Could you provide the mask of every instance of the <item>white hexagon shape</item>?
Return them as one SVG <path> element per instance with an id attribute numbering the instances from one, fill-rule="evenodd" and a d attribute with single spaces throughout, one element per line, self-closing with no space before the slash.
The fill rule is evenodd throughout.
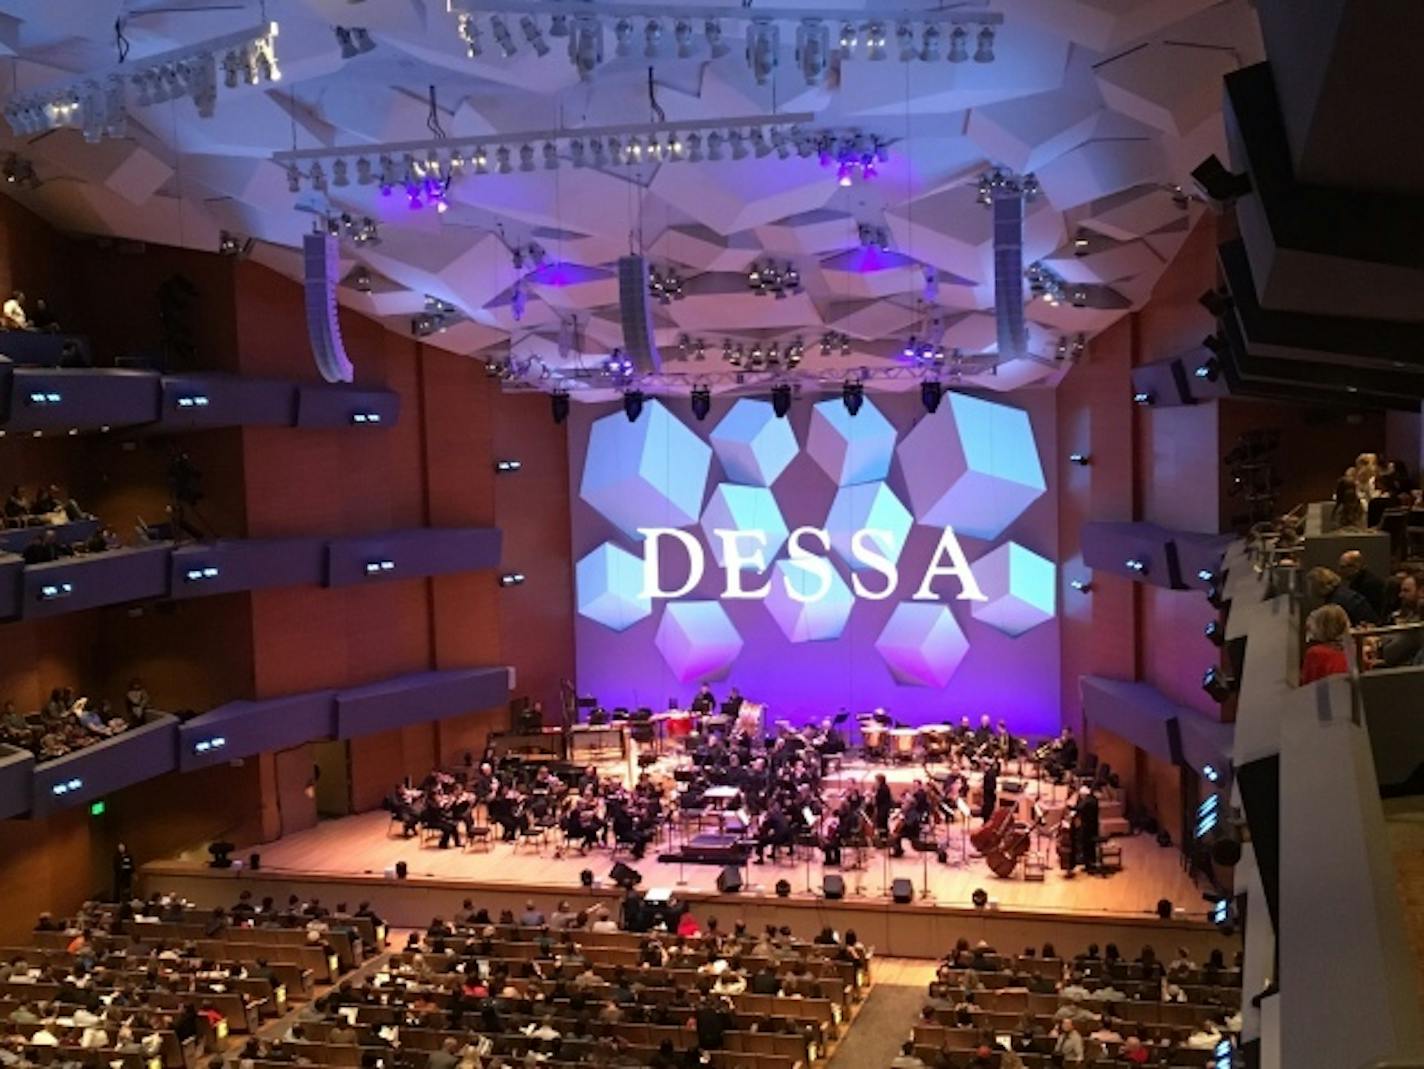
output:
<path id="1" fill-rule="evenodd" d="M 853 570 L 864 570 L 870 566 L 853 556 L 851 543 L 855 532 L 864 529 L 889 532 L 889 542 L 873 536 L 867 545 L 894 562 L 898 562 L 913 522 L 912 515 L 884 481 L 840 487 L 836 494 L 825 522 L 834 552 Z"/>
<path id="2" fill-rule="evenodd" d="M 641 595 L 644 582 L 644 569 L 642 560 L 612 542 L 604 542 L 576 564 L 576 601 L 579 614 L 615 631 L 622 631 L 650 615 L 652 610 L 651 599 Z"/>
<path id="3" fill-rule="evenodd" d="M 858 413 L 853 417 L 840 399 L 830 399 L 814 404 L 806 449 L 813 459 L 839 487 L 882 480 L 888 475 L 895 448 L 896 430 L 867 396 Z"/>
<path id="4" fill-rule="evenodd" d="M 683 527 L 697 522 L 711 459 L 711 447 L 666 410 L 660 400 L 648 399 L 638 421 L 630 422 L 621 410 L 595 420 L 590 430 L 579 496 L 631 538 L 640 539 L 639 526 Z"/>
<path id="5" fill-rule="evenodd" d="M 772 491 L 764 487 L 721 483 L 714 490 L 702 514 L 701 525 L 712 555 L 719 565 L 725 567 L 723 540 L 715 532 L 720 529 L 742 532 L 744 536 L 737 540 L 739 554 L 745 557 L 760 551 L 762 561 L 768 567 L 786 541 L 788 529 Z M 758 571 L 751 562 L 743 562 L 739 569 L 744 571 Z M 749 533 L 760 532 L 760 541 Z"/>
<path id="6" fill-rule="evenodd" d="M 971 614 L 974 619 L 1015 637 L 1053 618 L 1056 605 L 1056 568 L 1053 562 L 1009 540 L 974 562 L 972 572 L 987 600 L 971 602 Z"/>
<path id="7" fill-rule="evenodd" d="M 788 641 L 798 643 L 835 640 L 841 636 L 854 605 L 854 597 L 849 586 L 830 562 L 823 559 L 818 565 L 782 560 L 775 563 L 771 580 L 771 588 L 763 603 Z"/>
<path id="8" fill-rule="evenodd" d="M 791 462 L 798 450 L 795 434 L 788 420 L 776 417 L 770 402 L 744 398 L 737 400 L 709 435 L 709 440 L 728 478 L 734 482 L 758 486 L 770 486 Z"/>
<path id="9" fill-rule="evenodd" d="M 953 676 L 969 649 L 968 642 L 950 610 L 942 604 L 923 602 L 908 602 L 897 605 L 874 645 L 898 684 L 926 687 L 944 687 Z"/>
<path id="10" fill-rule="evenodd" d="M 724 677 L 743 647 L 743 641 L 723 608 L 717 601 L 677 601 L 668 604 L 659 623 L 653 642 L 679 683 L 706 682 Z"/>
<path id="11" fill-rule="evenodd" d="M 1028 413 L 1009 406 L 951 391 L 937 413 L 923 417 L 898 448 L 911 504 L 918 522 L 935 526 L 952 526 L 959 532 L 983 539 L 997 538 L 1030 504 L 1045 492 L 1046 486 Z"/>

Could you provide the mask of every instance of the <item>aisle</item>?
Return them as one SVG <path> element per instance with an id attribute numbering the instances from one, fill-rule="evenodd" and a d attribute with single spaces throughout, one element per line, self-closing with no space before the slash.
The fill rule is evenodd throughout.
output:
<path id="1" fill-rule="evenodd" d="M 899 1052 L 900 1045 L 910 1036 L 926 997 L 926 985 L 886 982 L 877 977 L 851 1025 L 827 1064 L 826 1069 L 885 1069 Z M 909 979 L 909 976 L 893 975 L 894 970 L 888 970 L 891 980 Z"/>

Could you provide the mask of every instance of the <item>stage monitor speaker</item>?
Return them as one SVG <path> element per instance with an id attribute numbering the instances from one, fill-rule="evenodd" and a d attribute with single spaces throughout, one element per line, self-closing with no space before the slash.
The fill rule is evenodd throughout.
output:
<path id="1" fill-rule="evenodd" d="M 721 870 L 716 879 L 716 885 L 719 892 L 726 894 L 740 892 L 742 886 L 741 869 L 735 865 L 727 865 Z"/>
<path id="2" fill-rule="evenodd" d="M 914 896 L 913 883 L 907 878 L 897 878 L 892 881 L 891 888 L 892 899 L 897 904 L 911 904 Z"/>
<path id="3" fill-rule="evenodd" d="M 259 852 L 252 852 L 249 858 L 249 869 L 252 871 L 258 871 L 261 867 L 261 856 Z"/>
<path id="4" fill-rule="evenodd" d="M 614 884 L 625 889 L 630 889 L 641 882 L 641 874 L 622 862 L 616 862 L 610 870 L 609 877 Z"/>
<path id="5" fill-rule="evenodd" d="M 825 874 L 823 878 L 823 897 L 828 900 L 840 900 L 845 898 L 845 880 L 840 874 Z"/>

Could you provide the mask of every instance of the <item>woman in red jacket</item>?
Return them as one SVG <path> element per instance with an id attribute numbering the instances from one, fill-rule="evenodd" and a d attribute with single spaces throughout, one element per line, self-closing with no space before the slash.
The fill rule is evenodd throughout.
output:
<path id="1" fill-rule="evenodd" d="M 1305 630 L 1307 643 L 1301 670 L 1300 683 L 1304 685 L 1328 676 L 1348 673 L 1348 665 L 1344 650 L 1344 642 L 1349 630 L 1349 619 L 1344 609 L 1337 605 L 1327 604 L 1312 611 L 1307 618 Z"/>

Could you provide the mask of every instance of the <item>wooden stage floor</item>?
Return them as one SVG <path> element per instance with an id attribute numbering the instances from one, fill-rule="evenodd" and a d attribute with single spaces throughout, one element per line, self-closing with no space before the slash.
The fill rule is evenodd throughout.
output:
<path id="1" fill-rule="evenodd" d="M 969 908 L 973 891 L 982 886 L 998 909 L 1114 918 L 1150 915 L 1159 899 L 1166 898 L 1194 913 L 1204 912 L 1199 889 L 1183 869 L 1177 849 L 1160 847 L 1149 835 L 1116 838 L 1123 851 L 1123 870 L 1106 877 L 1079 874 L 1071 878 L 1051 867 L 1042 882 L 994 877 L 983 861 L 970 855 L 964 864 L 955 864 L 958 852 L 952 852 L 949 864 L 939 864 L 933 854 L 891 859 L 885 851 L 866 851 L 866 867 L 858 872 L 826 867 L 825 872 L 842 872 L 848 899 L 885 900 L 882 890 L 895 877 L 910 879 L 919 901 L 943 907 Z M 334 820 L 259 846 L 244 846 L 233 855 L 241 859 L 259 849 L 264 876 L 382 877 L 399 859 L 407 862 L 410 880 L 461 881 L 508 891 L 578 889 L 581 870 L 588 868 L 604 883 L 613 862 L 607 849 L 595 849 L 586 857 L 571 849 L 557 858 L 551 844 L 538 851 L 527 845 L 495 843 L 489 852 L 442 849 L 388 834 L 391 823 L 387 812 L 377 811 Z M 652 846 L 641 861 L 619 856 L 643 875 L 640 888 L 678 888 L 685 892 L 716 895 L 717 866 L 658 862 Z M 823 871 L 818 852 L 816 860 L 746 866 L 747 895 L 771 895 L 778 879 L 788 880 L 796 897 L 819 897 Z M 927 874 L 930 897 L 921 896 Z"/>

